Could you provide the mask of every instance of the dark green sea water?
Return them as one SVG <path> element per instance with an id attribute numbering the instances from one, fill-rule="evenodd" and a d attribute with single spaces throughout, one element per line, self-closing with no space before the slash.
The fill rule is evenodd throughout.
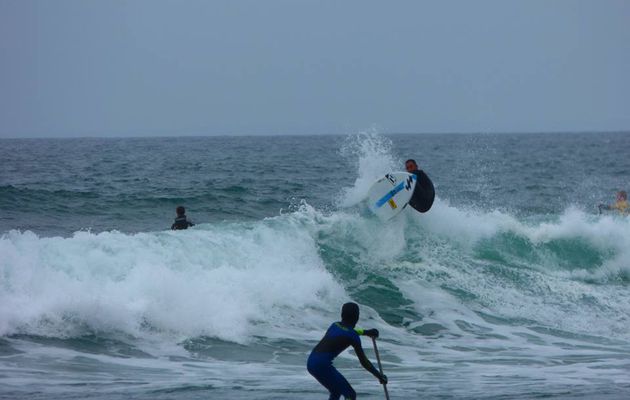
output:
<path id="1" fill-rule="evenodd" d="M 306 356 L 348 299 L 361 304 L 361 326 L 381 330 L 379 345 L 392 399 L 440 398 L 527 399 L 624 399 L 630 395 L 630 218 L 597 212 L 596 204 L 613 202 L 616 190 L 630 190 L 630 134 L 381 135 L 371 133 L 347 136 L 0 140 L 0 399 L 322 399 L 328 396 L 305 369 Z M 383 224 L 366 210 L 364 197 L 371 183 L 388 171 L 401 170 L 403 160 L 414 157 L 434 181 L 438 198 L 431 212 L 421 215 L 410 210 Z M 348 351 L 336 363 L 363 399 L 383 399 L 382 389 Z M 170 232 L 175 207 L 182 204 L 197 226 L 187 231 Z M 363 341 L 372 360 L 371 342 Z"/>

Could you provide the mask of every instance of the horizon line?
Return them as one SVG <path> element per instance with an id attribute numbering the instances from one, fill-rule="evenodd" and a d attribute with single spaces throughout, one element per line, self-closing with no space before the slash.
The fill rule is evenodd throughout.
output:
<path id="1" fill-rule="evenodd" d="M 296 133 L 291 134 L 287 133 L 275 133 L 253 134 L 249 133 L 209 134 L 184 134 L 176 136 L 170 133 L 160 134 L 134 135 L 129 136 L 125 135 L 92 136 L 88 135 L 66 136 L 24 136 L 20 137 L 14 136 L 0 137 L 0 140 L 14 140 L 53 139 L 133 139 L 168 138 L 172 139 L 181 138 L 201 138 L 205 137 L 212 138 L 243 137 L 302 137 L 325 136 L 345 136 L 359 134 L 369 132 L 369 130 L 365 130 L 352 133 L 306 133 L 302 134 Z M 561 130 L 557 131 L 519 131 L 499 132 L 495 131 L 461 132 L 377 132 L 377 134 L 386 135 L 526 135 L 547 134 L 551 135 L 564 134 L 629 134 L 630 130 L 600 130 L 594 131 L 590 130 L 576 131 Z"/>

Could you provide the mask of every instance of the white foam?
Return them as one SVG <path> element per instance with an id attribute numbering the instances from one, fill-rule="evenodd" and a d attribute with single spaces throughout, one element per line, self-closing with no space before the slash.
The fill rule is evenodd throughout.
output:
<path id="1" fill-rule="evenodd" d="M 582 240 L 603 253 L 613 254 L 601 268 L 595 271 L 577 271 L 573 273 L 597 279 L 630 272 L 630 218 L 614 216 L 594 216 L 574 207 L 569 207 L 560 215 L 552 220 L 540 222 L 523 222 L 511 215 L 497 210 L 487 211 L 459 209 L 438 198 L 430 212 L 423 214 L 409 212 L 404 215 L 430 235 L 436 237 L 442 237 L 448 240 L 468 247 L 473 246 L 481 240 L 491 238 L 500 233 L 511 233 L 527 240 L 534 246 L 548 243 L 557 240 Z"/>
<path id="2" fill-rule="evenodd" d="M 371 219 L 349 219 L 346 223 L 354 238 L 363 245 L 361 252 L 363 261 L 373 268 L 397 268 L 405 263 L 396 262 L 397 257 L 416 258 L 426 270 L 450 276 L 449 285 L 478 296 L 477 302 L 452 304 L 455 313 L 480 323 L 479 318 L 473 318 L 468 307 L 476 311 L 484 310 L 509 318 L 536 321 L 542 325 L 570 331 L 626 338 L 621 325 L 630 317 L 626 311 L 630 305 L 630 297 L 613 287 L 594 288 L 582 280 L 614 281 L 630 271 L 630 218 L 597 217 L 570 206 L 560 217 L 552 219 L 523 221 L 504 211 L 455 208 L 438 197 L 430 212 L 422 214 L 407 210 L 398 218 L 383 224 L 373 224 Z M 482 241 L 504 233 L 529 242 L 540 263 L 532 265 L 527 258 L 519 259 L 508 253 L 515 264 L 524 268 L 521 272 L 529 282 L 506 282 L 467 266 L 474 262 L 476 246 Z M 384 173 L 397 169 L 396 159 L 391 153 L 391 143 L 376 133 L 353 136 L 348 143 L 348 152 L 357 159 L 358 177 L 353 186 L 345 191 L 341 204 L 345 206 L 353 205 L 360 201 L 374 180 Z M 601 266 L 593 265 L 586 268 L 576 266 L 560 267 L 554 257 L 548 257 L 543 246 L 554 240 L 583 240 L 603 255 L 604 261 Z M 433 296 L 449 295 L 437 288 Z M 593 304 L 582 300 L 586 297 L 592 298 Z M 535 287 L 519 287 L 520 283 Z M 428 272 L 419 279 L 428 279 Z"/>
<path id="3" fill-rule="evenodd" d="M 448 201 L 444 201 L 437 197 L 430 211 L 424 214 L 417 213 L 411 210 L 406 215 L 410 217 L 431 233 L 437 235 L 446 237 L 461 244 L 472 245 L 483 239 L 491 237 L 501 231 L 515 230 L 519 230 L 521 225 L 514 217 L 499 211 L 494 211 L 486 212 L 470 209 L 459 209 L 450 205 Z"/>
<path id="4" fill-rule="evenodd" d="M 3 278 L 0 288 L 0 335 L 21 332 L 56 336 L 73 335 L 82 330 L 117 330 L 138 336 L 154 330 L 187 336 L 207 335 L 234 341 L 245 341 L 264 325 L 265 333 L 273 335 L 275 328 L 304 327 L 308 323 L 321 324 L 317 315 L 311 321 L 306 310 L 336 307 L 340 298 L 345 298 L 344 292 L 325 269 L 313 240 L 307 231 L 289 222 L 291 216 L 256 223 L 213 226 L 180 232 L 143 233 L 134 235 L 111 232 L 96 234 L 81 231 L 70 238 L 40 238 L 33 233 L 12 231 L 0 239 L 0 273 Z"/>
<path id="5" fill-rule="evenodd" d="M 439 201 L 429 213 L 422 215 L 410 213 L 406 215 L 418 231 L 410 232 L 415 235 L 425 235 L 427 243 L 411 249 L 418 257 L 417 272 L 420 281 L 432 280 L 436 276 L 441 276 L 440 284 L 467 292 L 476 298 L 468 304 L 460 303 L 459 314 L 466 307 L 511 319 L 535 321 L 541 325 L 578 333 L 600 335 L 607 337 L 630 338 L 624 328 L 630 318 L 630 297 L 625 287 L 614 284 L 623 276 L 627 276 L 630 261 L 630 219 L 590 215 L 574 208 L 569 208 L 556 219 L 544 222 L 523 222 L 510 215 L 495 211 L 461 210 Z M 535 257 L 518 259 L 518 250 L 504 256 L 510 260 L 510 265 L 493 266 L 504 269 L 505 276 L 496 275 L 485 267 L 492 261 L 477 260 L 474 245 L 501 233 L 508 233 L 529 242 Z M 599 252 L 603 260 L 602 265 L 578 266 L 565 265 L 565 259 L 560 263 L 543 245 L 559 240 L 582 241 Z M 601 282 L 596 285 L 590 284 L 593 280 Z"/>

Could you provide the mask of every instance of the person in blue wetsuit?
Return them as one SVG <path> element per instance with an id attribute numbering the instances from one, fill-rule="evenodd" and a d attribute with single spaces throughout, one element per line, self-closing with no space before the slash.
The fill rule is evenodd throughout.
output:
<path id="1" fill-rule="evenodd" d="M 415 160 L 410 159 L 405 162 L 405 167 L 407 172 L 416 175 L 417 179 L 416 187 L 415 187 L 413 195 L 408 204 L 419 212 L 424 213 L 428 211 L 432 207 L 435 197 L 435 192 L 433 183 L 425 172 L 419 168 Z"/>
<path id="2" fill-rule="evenodd" d="M 307 369 L 312 376 L 330 392 L 329 400 L 337 400 L 343 395 L 346 400 L 356 400 L 356 393 L 346 379 L 332 364 L 333 360 L 345 349 L 352 345 L 362 366 L 371 373 L 383 384 L 387 384 L 387 377 L 379 372 L 367 358 L 363 350 L 359 335 L 365 335 L 376 339 L 380 333 L 375 329 L 366 330 L 354 329 L 359 317 L 359 308 L 357 304 L 352 302 L 342 305 L 341 321 L 333 323 L 328 329 L 325 335 L 312 351 L 307 362 Z"/>

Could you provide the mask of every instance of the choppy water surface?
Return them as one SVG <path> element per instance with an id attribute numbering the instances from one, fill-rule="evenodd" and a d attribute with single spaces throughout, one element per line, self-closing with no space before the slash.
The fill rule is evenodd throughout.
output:
<path id="1" fill-rule="evenodd" d="M 597 214 L 596 203 L 613 201 L 615 190 L 630 189 L 630 134 L 510 135 L 393 135 L 362 134 L 345 137 L 261 137 L 142 139 L 1 140 L 0 151 L 0 398 L 15 399 L 207 399 L 326 399 L 326 393 L 305 370 L 305 359 L 345 301 L 354 300 L 362 306 L 360 325 L 381 330 L 380 347 L 392 399 L 439 398 L 498 398 L 621 399 L 630 395 L 630 218 Z M 438 198 L 433 209 L 423 216 L 410 210 L 384 225 L 367 211 L 363 199 L 371 183 L 385 172 L 402 169 L 402 160 L 413 156 L 435 181 Z M 353 354 L 346 351 L 336 363 L 363 399 L 383 399 L 382 390 L 370 374 L 361 369 Z M 168 231 L 177 205 L 184 204 L 197 226 L 187 231 Z M 371 342 L 363 341 L 372 360 Z"/>

